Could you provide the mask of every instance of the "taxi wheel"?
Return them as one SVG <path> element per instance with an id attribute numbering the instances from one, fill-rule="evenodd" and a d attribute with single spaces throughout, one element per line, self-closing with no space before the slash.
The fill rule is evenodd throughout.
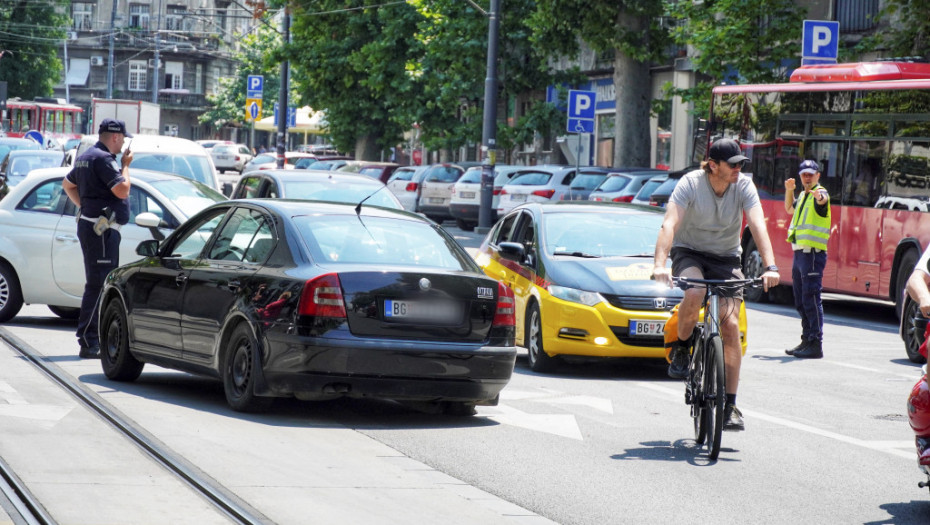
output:
<path id="1" fill-rule="evenodd" d="M 528 357 L 530 368 L 536 372 L 548 372 L 553 370 L 557 364 L 557 359 L 548 355 L 544 350 L 542 332 L 540 311 L 537 303 L 533 302 L 528 309 L 526 317 L 526 325 L 525 329 L 524 342 L 528 352 Z"/>
<path id="2" fill-rule="evenodd" d="M 237 411 L 244 412 L 259 412 L 268 408 L 273 403 L 273 398 L 256 396 L 254 392 L 257 370 L 261 366 L 258 357 L 258 343 L 248 326 L 241 323 L 234 331 L 227 344 L 222 372 L 222 376 L 226 398 L 230 407 Z"/>

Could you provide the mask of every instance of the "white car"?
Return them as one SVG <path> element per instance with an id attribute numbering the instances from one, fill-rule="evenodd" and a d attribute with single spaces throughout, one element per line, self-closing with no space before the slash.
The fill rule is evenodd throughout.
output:
<path id="1" fill-rule="evenodd" d="M 218 144 L 209 150 L 216 168 L 221 174 L 228 170 L 232 170 L 241 173 L 245 165 L 252 160 L 253 156 L 249 148 L 242 144 Z"/>
<path id="2" fill-rule="evenodd" d="M 496 209 L 499 216 L 506 214 L 516 206 L 529 202 L 537 202 L 544 203 L 562 200 L 572 200 L 571 184 L 575 177 L 576 173 L 575 167 L 544 165 L 527 167 L 514 175 L 508 183 L 502 188 Z"/>
<path id="3" fill-rule="evenodd" d="M 62 190 L 62 180 L 71 168 L 58 167 L 34 170 L 0 202 L 0 324 L 16 316 L 23 304 L 46 304 L 57 315 L 68 318 L 76 318 L 81 302 L 85 281 L 82 253 L 77 235 L 76 208 Z M 226 200 L 224 196 L 205 185 L 174 175 L 131 168 L 130 223 L 122 227 L 119 262 L 124 264 L 140 259 L 135 250 L 141 241 L 153 238 L 153 232 L 134 223 L 137 216 L 147 212 L 160 218 L 159 232 L 165 236 L 198 211 L 215 202 Z"/>
<path id="4" fill-rule="evenodd" d="M 482 166 L 475 166 L 466 170 L 465 174 L 453 185 L 449 206 L 451 215 L 455 220 L 458 227 L 464 231 L 472 231 L 478 223 L 481 203 L 481 188 Z M 503 165 L 495 165 L 492 195 L 491 218 L 492 224 L 497 221 L 497 208 L 501 189 L 517 173 L 528 168 L 524 166 Z"/>
<path id="5" fill-rule="evenodd" d="M 388 188 L 397 198 L 401 203 L 405 210 L 415 212 L 424 175 L 428 166 L 404 166 L 396 169 L 388 180 L 387 184 Z"/>

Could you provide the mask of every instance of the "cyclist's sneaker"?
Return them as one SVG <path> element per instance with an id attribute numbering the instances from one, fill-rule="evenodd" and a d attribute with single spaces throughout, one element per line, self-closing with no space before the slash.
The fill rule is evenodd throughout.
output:
<path id="1" fill-rule="evenodd" d="M 677 344 L 672 347 L 669 358 L 670 357 L 671 362 L 668 369 L 668 376 L 675 379 L 686 379 L 690 362 L 690 357 L 688 349 Z"/>
<path id="2" fill-rule="evenodd" d="M 802 340 L 798 345 L 793 348 L 785 350 L 786 355 L 794 355 L 798 352 L 805 349 L 809 343 L 807 340 Z"/>
<path id="3" fill-rule="evenodd" d="M 728 431 L 741 431 L 745 430 L 745 425 L 740 411 L 735 405 L 729 404 L 725 406 L 724 415 L 724 425 L 723 430 Z"/>

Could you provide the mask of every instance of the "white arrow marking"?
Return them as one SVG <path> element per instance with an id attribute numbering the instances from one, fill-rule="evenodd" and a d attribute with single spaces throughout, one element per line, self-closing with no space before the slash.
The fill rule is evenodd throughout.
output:
<path id="1" fill-rule="evenodd" d="M 23 405 L 4 405 L 0 404 L 0 417 L 13 417 L 46 421 L 57 421 L 61 419 L 70 412 L 71 408 L 58 406 L 46 405 L 33 405 L 29 404 Z"/>
<path id="2" fill-rule="evenodd" d="M 578 395 L 580 396 L 574 396 L 559 398 L 552 398 L 542 399 L 538 401 L 553 404 L 563 404 L 587 406 L 609 414 L 614 414 L 611 400 L 609 399 L 590 396 Z"/>
<path id="3" fill-rule="evenodd" d="M 500 414 L 489 414 L 484 417 L 501 423 L 536 431 L 548 433 L 563 437 L 579 440 L 583 440 L 581 432 L 573 415 L 549 414 L 531 414 L 523 412 L 515 408 L 502 405 L 486 408 L 480 407 L 481 411 L 495 411 Z"/>
<path id="4" fill-rule="evenodd" d="M 11 405 L 24 405 L 28 403 L 12 386 L 5 382 L 0 381 L 0 398 L 1 398 Z"/>

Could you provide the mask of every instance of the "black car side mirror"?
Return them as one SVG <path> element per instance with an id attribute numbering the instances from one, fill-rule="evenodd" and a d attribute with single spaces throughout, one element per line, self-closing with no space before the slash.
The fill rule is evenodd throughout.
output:
<path id="1" fill-rule="evenodd" d="M 502 258 L 522 263 L 526 254 L 524 245 L 522 243 L 510 242 L 501 242 L 499 245 L 499 254 Z"/>
<path id="2" fill-rule="evenodd" d="M 159 241 L 154 239 L 143 240 L 137 247 L 136 250 L 136 254 L 144 257 L 148 257 L 157 255 L 159 246 Z"/>

